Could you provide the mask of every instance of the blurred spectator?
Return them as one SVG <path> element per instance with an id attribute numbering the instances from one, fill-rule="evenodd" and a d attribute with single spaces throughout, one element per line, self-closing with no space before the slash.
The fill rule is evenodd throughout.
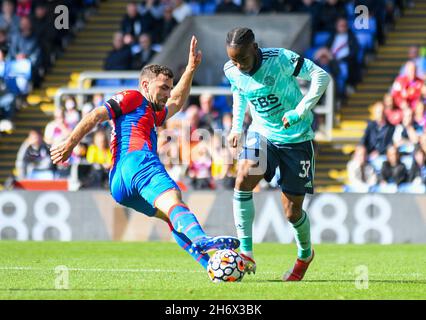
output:
<path id="1" fill-rule="evenodd" d="M 306 13 L 310 15 L 311 21 L 311 36 L 313 37 L 316 31 L 319 31 L 318 25 L 319 23 L 319 15 L 320 3 L 314 0 L 301 0 L 303 1 L 298 1 L 298 3 L 296 7 L 295 6 L 295 11 L 302 13 Z"/>
<path id="2" fill-rule="evenodd" d="M 80 142 L 73 150 L 72 154 L 70 158 L 69 162 L 71 166 L 70 170 L 70 174 L 68 180 L 69 190 L 72 191 L 92 186 L 93 180 L 94 178 L 92 174 L 92 165 L 88 163 L 86 157 L 87 153 L 88 145 L 85 143 Z"/>
<path id="3" fill-rule="evenodd" d="M 394 99 L 396 106 L 400 106 L 401 102 L 406 99 L 411 108 L 415 109 L 414 108 L 417 102 L 421 96 L 421 91 L 423 84 L 423 79 L 416 77 L 416 66 L 414 62 L 410 61 L 405 64 L 405 75 L 399 76 L 397 77 L 392 86 L 391 93 Z"/>
<path id="4" fill-rule="evenodd" d="M 420 99 L 426 106 L 426 79 L 424 83 L 422 86 L 421 91 L 421 95 Z"/>
<path id="5" fill-rule="evenodd" d="M 413 152 L 415 145 L 419 142 L 419 137 L 423 132 L 423 128 L 414 121 L 413 116 L 413 111 L 407 107 L 403 112 L 403 116 L 402 123 L 396 126 L 393 137 L 393 141 L 394 145 L 398 148 L 400 152 L 409 153 Z"/>
<path id="6" fill-rule="evenodd" d="M 30 15 L 32 7 L 32 0 L 18 0 L 17 3 L 16 10 L 16 14 L 20 17 L 27 17 Z"/>
<path id="7" fill-rule="evenodd" d="M 134 45 L 135 41 L 136 41 L 134 36 L 130 34 L 126 34 L 123 36 L 123 40 L 124 46 L 129 46 L 131 49 Z M 137 44 L 134 46 L 138 47 L 139 45 Z"/>
<path id="8" fill-rule="evenodd" d="M 204 93 L 199 96 L 200 104 L 200 120 L 199 127 L 205 128 L 209 130 L 220 129 L 222 128 L 222 124 L 219 112 L 214 109 L 214 96 L 208 93 Z"/>
<path id="9" fill-rule="evenodd" d="M 231 113 L 224 113 L 222 117 L 222 124 L 223 132 L 226 134 L 230 133 L 232 126 L 232 117 Z"/>
<path id="10" fill-rule="evenodd" d="M 155 20 L 150 11 L 146 11 L 143 15 L 139 14 L 138 9 L 136 2 L 131 2 L 127 4 L 126 13 L 123 18 L 121 24 L 121 31 L 124 35 L 129 34 L 136 38 L 142 33 L 150 33 L 153 29 L 154 24 Z"/>
<path id="11" fill-rule="evenodd" d="M 339 17 L 346 17 L 346 11 L 343 3 L 338 0 L 327 0 L 320 3 L 318 15 L 318 19 L 316 22 L 316 31 L 325 31 L 334 32 L 336 23 Z"/>
<path id="12" fill-rule="evenodd" d="M 163 14 L 165 9 L 164 10 L 165 5 L 162 3 L 166 1 L 152 0 L 142 0 L 138 6 L 138 11 L 141 16 L 144 16 L 145 14 L 150 13 L 152 17 L 156 19 L 160 19 L 161 18 Z"/>
<path id="13" fill-rule="evenodd" d="M 88 162 L 86 157 L 87 157 L 88 146 L 86 143 L 80 142 L 79 142 L 75 148 L 74 148 L 69 161 L 72 164 L 87 164 Z"/>
<path id="14" fill-rule="evenodd" d="M 48 146 L 43 142 L 41 134 L 35 130 L 30 130 L 26 142 L 27 145 L 23 154 L 23 174 L 25 178 L 30 179 L 53 179 L 53 165 L 50 159 L 50 154 Z"/>
<path id="15" fill-rule="evenodd" d="M 334 30 L 325 47 L 329 48 L 334 58 L 339 64 L 341 72 L 347 69 L 347 75 L 348 83 L 354 86 L 359 82 L 361 77 L 360 68 L 358 61 L 359 51 L 359 46 L 358 41 L 354 34 L 348 27 L 348 22 L 346 18 L 338 18 Z"/>
<path id="16" fill-rule="evenodd" d="M 83 104 L 82 111 L 82 118 L 83 118 L 85 114 L 86 114 L 95 108 L 102 106 L 104 102 L 104 98 L 103 94 L 94 94 L 94 95 L 90 97 L 90 99 Z M 83 114 L 83 110 L 84 108 L 85 112 Z"/>
<path id="17" fill-rule="evenodd" d="M 423 128 L 423 131 L 425 131 L 426 127 L 426 117 L 425 106 L 423 102 L 422 101 L 418 101 L 415 107 L 414 112 L 414 120 L 419 126 Z"/>
<path id="18" fill-rule="evenodd" d="M 5 57 L 7 53 L 6 49 L 4 47 L 0 47 L 0 132 L 5 132 L 13 130 L 13 125 L 12 121 L 15 113 L 16 99 L 15 95 L 10 91 L 8 87 L 6 81 L 7 73 L 7 69 L 8 62 L 5 61 Z"/>
<path id="19" fill-rule="evenodd" d="M 132 69 L 135 70 L 141 70 L 153 57 L 156 53 L 156 51 L 154 51 L 152 47 L 151 37 L 148 33 L 143 33 L 138 37 L 139 43 L 138 50 L 132 57 Z"/>
<path id="20" fill-rule="evenodd" d="M 94 164 L 98 164 L 102 166 L 106 169 L 109 169 L 112 163 L 112 157 L 109 146 L 108 139 L 106 134 L 103 130 L 99 130 L 94 134 L 93 144 L 88 147 L 87 154 L 86 158 L 88 162 Z"/>
<path id="21" fill-rule="evenodd" d="M 91 98 L 90 100 L 83 104 L 82 108 L 81 109 L 81 118 L 83 118 L 90 112 L 95 108 L 102 106 L 104 102 L 104 96 L 101 94 L 94 94 Z M 107 126 L 103 123 L 101 123 L 96 126 L 91 132 L 84 137 L 82 141 L 89 144 L 93 141 L 93 136 L 94 132 L 95 132 L 101 128 Z"/>
<path id="22" fill-rule="evenodd" d="M 108 54 L 104 62 L 104 70 L 130 70 L 131 68 L 132 56 L 130 47 L 124 44 L 123 37 L 122 33 L 116 32 L 113 37 L 113 49 Z"/>
<path id="23" fill-rule="evenodd" d="M 14 1 L 8 0 L 4 0 L 2 3 L 2 11 L 0 14 L 0 29 L 5 29 L 8 34 L 10 39 L 14 36 L 19 33 L 19 27 L 20 19 L 15 13 L 15 6 Z"/>
<path id="24" fill-rule="evenodd" d="M 207 143 L 203 141 L 201 141 L 192 148 L 191 153 L 191 162 L 188 169 L 188 174 L 191 179 L 191 183 L 192 187 L 196 190 L 205 189 L 211 189 L 212 185 L 211 184 L 211 168 L 212 162 Z"/>
<path id="25" fill-rule="evenodd" d="M 249 15 L 257 15 L 261 13 L 261 4 L 260 0 L 245 0 L 245 3 L 243 9 L 244 14 Z"/>
<path id="26" fill-rule="evenodd" d="M 173 128 L 170 129 L 168 125 L 168 128 L 164 130 L 159 134 L 158 145 L 158 153 L 161 161 L 164 165 L 167 171 L 171 178 L 175 181 L 182 181 L 185 175 L 185 167 L 182 163 L 182 160 L 180 156 L 179 141 L 173 140 L 172 137 L 179 139 L 178 132 Z"/>
<path id="27" fill-rule="evenodd" d="M 368 192 L 370 187 L 374 186 L 377 182 L 377 178 L 374 167 L 368 163 L 367 158 L 367 151 L 364 145 L 358 145 L 356 148 L 351 160 L 347 163 L 348 180 L 348 184 L 352 192 Z"/>
<path id="28" fill-rule="evenodd" d="M 390 93 L 386 93 L 383 98 L 383 103 L 385 108 L 385 112 L 386 118 L 389 123 L 393 125 L 398 125 L 402 120 L 402 111 L 400 107 L 395 106 L 393 98 L 391 94 Z"/>
<path id="29" fill-rule="evenodd" d="M 0 48 L 4 48 L 8 50 L 9 46 L 8 34 L 6 29 L 4 29 L 0 28 Z"/>
<path id="30" fill-rule="evenodd" d="M 39 70 L 41 59 L 41 49 L 37 38 L 33 31 L 31 21 L 29 17 L 24 16 L 20 20 L 20 32 L 12 37 L 10 49 L 9 54 L 12 59 L 20 60 L 29 59 L 31 63 L 33 71 L 33 79 L 36 85 L 38 85 L 40 81 L 40 76 Z"/>
<path id="31" fill-rule="evenodd" d="M 90 183 L 85 186 L 90 187 L 101 187 L 105 186 L 108 180 L 108 172 L 112 164 L 112 157 L 109 146 L 108 139 L 106 133 L 102 130 L 98 130 L 94 135 L 93 144 L 88 147 L 86 158 L 88 163 L 92 164 L 92 169 L 90 173 L 91 179 Z"/>
<path id="32" fill-rule="evenodd" d="M 196 105 L 190 105 L 185 111 L 185 119 L 190 127 L 190 131 L 191 135 L 199 126 L 200 122 L 200 108 Z"/>
<path id="33" fill-rule="evenodd" d="M 424 152 L 425 154 L 426 152 L 426 132 L 424 132 L 423 135 L 420 136 L 419 141 L 419 146 Z"/>
<path id="34" fill-rule="evenodd" d="M 345 97 L 346 89 L 346 81 L 347 79 L 340 74 L 340 69 L 339 64 L 331 52 L 328 48 L 323 47 L 319 49 L 315 52 L 314 58 L 314 62 L 320 67 L 330 74 L 333 78 L 336 83 L 336 89 L 338 97 L 343 98 Z"/>
<path id="35" fill-rule="evenodd" d="M 227 135 L 221 135 L 215 134 L 213 137 L 212 160 L 211 170 L 211 174 L 215 184 L 215 188 L 223 188 L 232 190 L 234 188 L 236 176 L 236 161 L 234 161 L 232 154 L 225 144 L 223 140 Z"/>
<path id="36" fill-rule="evenodd" d="M 156 43 L 160 44 L 164 42 L 174 29 L 177 25 L 178 23 L 174 17 L 173 16 L 173 8 L 170 6 L 165 6 L 163 15 L 159 20 L 156 27 L 155 32 L 153 32 L 153 42 Z"/>
<path id="37" fill-rule="evenodd" d="M 223 0 L 221 1 L 220 1 L 216 8 L 216 13 L 219 14 L 229 13 L 232 14 L 237 14 L 242 13 L 242 9 L 239 5 L 235 4 L 233 0 Z"/>
<path id="38" fill-rule="evenodd" d="M 192 15 L 192 10 L 190 5 L 188 4 L 183 0 L 172 0 L 174 7 L 173 12 L 173 16 L 178 23 L 180 23 L 187 17 Z"/>
<path id="39" fill-rule="evenodd" d="M 378 102 L 374 104 L 373 109 L 374 113 L 373 114 L 374 120 L 369 122 L 363 136 L 361 140 L 361 145 L 365 146 L 370 159 L 374 158 L 381 154 L 385 154 L 387 147 L 392 144 L 392 138 L 394 133 L 395 127 L 387 122 L 384 110 L 384 106 L 382 102 Z"/>
<path id="40" fill-rule="evenodd" d="M 426 183 L 426 158 L 425 153 L 420 147 L 416 148 L 413 154 L 413 163 L 409 171 L 408 176 L 408 181 L 417 185 L 421 184 L 425 185 Z"/>
<path id="41" fill-rule="evenodd" d="M 400 159 L 400 154 L 398 150 L 395 146 L 389 146 L 386 152 L 386 159 L 383 163 L 381 170 L 380 178 L 380 182 L 382 185 L 389 184 L 394 184 L 399 185 L 402 183 L 407 181 L 408 175 L 407 169 Z"/>
<path id="42" fill-rule="evenodd" d="M 46 125 L 44 136 L 44 141 L 49 145 L 56 144 L 63 141 L 68 137 L 71 132 L 71 130 L 67 125 L 65 121 L 64 112 L 62 109 L 55 109 L 54 114 L 54 119 Z"/>
<path id="43" fill-rule="evenodd" d="M 366 5 L 369 11 L 369 15 L 375 19 L 376 25 L 376 35 L 378 42 L 380 45 L 384 44 L 385 38 L 385 9 L 387 0 L 354 0 L 354 8 L 360 5 Z"/>
<path id="44" fill-rule="evenodd" d="M 78 110 L 77 109 L 77 105 L 75 99 L 70 96 L 65 99 L 64 105 L 65 107 L 64 119 L 65 117 L 65 122 L 68 128 L 73 129 L 74 129 L 80 120 L 80 114 Z"/>
<path id="45" fill-rule="evenodd" d="M 426 58 L 421 56 L 420 55 L 420 50 L 419 46 L 410 46 L 408 50 L 408 61 L 414 62 L 414 63 L 416 67 L 416 75 L 419 79 L 420 78 L 424 79 L 426 70 Z M 407 75 L 406 66 L 406 62 L 401 68 L 398 76 L 402 76 Z"/>
<path id="46" fill-rule="evenodd" d="M 60 49 L 60 40 L 58 36 L 58 33 L 54 26 L 54 22 L 53 18 L 48 11 L 48 7 L 46 3 L 40 2 L 42 3 L 37 3 L 34 11 L 34 15 L 32 18 L 32 22 L 34 33 L 37 38 L 41 48 L 41 55 L 42 63 L 45 69 L 52 65 L 53 58 L 50 56 Z"/>

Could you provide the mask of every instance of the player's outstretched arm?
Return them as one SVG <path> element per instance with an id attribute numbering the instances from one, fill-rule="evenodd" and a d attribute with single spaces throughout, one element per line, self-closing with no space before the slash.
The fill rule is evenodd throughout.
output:
<path id="1" fill-rule="evenodd" d="M 52 162 L 55 164 L 65 161 L 69 158 L 74 148 L 81 140 L 84 136 L 88 133 L 99 123 L 108 120 L 109 118 L 108 112 L 106 108 L 101 107 L 95 109 L 85 116 L 74 129 L 69 137 L 64 141 L 58 144 L 52 146 L 50 150 Z"/>
<path id="2" fill-rule="evenodd" d="M 176 113 L 181 110 L 183 106 L 189 95 L 194 74 L 196 70 L 200 64 L 202 59 L 202 54 L 200 50 L 197 50 L 197 40 L 195 36 L 192 36 L 189 53 L 188 62 L 185 71 L 182 75 L 179 81 L 172 91 L 170 97 L 167 102 L 168 110 L 167 119 L 171 117 Z"/>

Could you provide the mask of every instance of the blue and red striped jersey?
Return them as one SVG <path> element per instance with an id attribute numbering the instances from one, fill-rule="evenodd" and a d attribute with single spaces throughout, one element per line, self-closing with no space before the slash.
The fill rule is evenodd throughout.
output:
<path id="1" fill-rule="evenodd" d="M 156 127 L 162 125 L 166 118 L 168 110 L 166 106 L 163 110 L 155 112 L 150 102 L 137 90 L 126 90 L 118 93 L 104 103 L 110 118 L 113 122 L 113 128 L 111 136 L 111 142 L 110 147 L 112 155 L 112 162 L 114 166 L 119 161 L 121 157 L 130 152 L 140 150 L 145 150 L 157 153 L 157 138 Z"/>

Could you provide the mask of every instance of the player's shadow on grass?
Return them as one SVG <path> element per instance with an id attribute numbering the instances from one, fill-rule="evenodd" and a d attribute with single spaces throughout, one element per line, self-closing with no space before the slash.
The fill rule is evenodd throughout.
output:
<path id="1" fill-rule="evenodd" d="M 379 280 L 369 279 L 368 282 L 371 283 L 382 283 L 403 284 L 426 284 L 426 280 L 389 280 L 385 279 Z M 315 279 L 311 279 L 313 280 L 304 280 L 301 282 L 310 283 L 343 283 L 341 282 L 353 283 L 356 281 L 354 280 L 346 280 L 332 279 L 326 280 L 320 279 L 322 280 Z M 267 280 L 264 282 L 283 282 L 282 280 L 278 280 L 274 279 L 276 280 Z"/>

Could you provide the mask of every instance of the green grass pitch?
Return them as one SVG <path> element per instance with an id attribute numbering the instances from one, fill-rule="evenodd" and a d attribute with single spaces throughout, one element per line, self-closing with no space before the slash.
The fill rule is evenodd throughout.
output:
<path id="1" fill-rule="evenodd" d="M 163 300 L 174 299 L 182 300 L 209 299 L 277 300 L 284 299 L 426 299 L 426 245 L 315 245 L 316 257 L 303 281 L 298 283 L 284 283 L 280 281 L 283 272 L 293 264 L 296 250 L 295 245 L 287 245 L 266 243 L 255 245 L 258 270 L 257 275 L 246 275 L 241 283 L 211 283 L 205 271 L 174 243 L 154 242 L 129 243 L 121 242 L 32 242 L 0 241 L 0 299 L 159 299 Z M 66 266 L 68 270 L 68 289 L 56 289 L 55 284 L 61 286 L 66 275 L 60 271 L 55 272 L 56 266 Z M 368 287 L 360 279 L 364 279 L 368 271 Z"/>

